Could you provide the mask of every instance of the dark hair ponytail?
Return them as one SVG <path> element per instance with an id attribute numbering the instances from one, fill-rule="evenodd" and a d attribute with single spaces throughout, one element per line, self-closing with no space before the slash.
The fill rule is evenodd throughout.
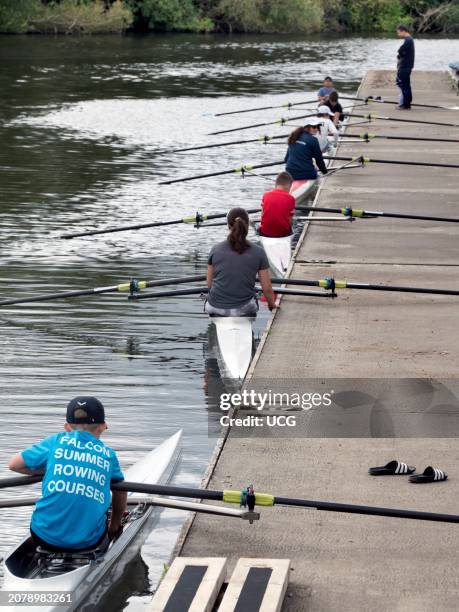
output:
<path id="1" fill-rule="evenodd" d="M 249 226 L 249 216 L 245 209 L 237 207 L 230 210 L 227 216 L 227 220 L 230 231 L 228 236 L 228 240 L 233 250 L 240 254 L 241 254 L 250 247 L 247 237 Z"/>
<path id="2" fill-rule="evenodd" d="M 294 144 L 298 139 L 300 136 L 304 131 L 304 127 L 300 126 L 290 133 L 289 137 L 288 138 L 288 145 Z"/>

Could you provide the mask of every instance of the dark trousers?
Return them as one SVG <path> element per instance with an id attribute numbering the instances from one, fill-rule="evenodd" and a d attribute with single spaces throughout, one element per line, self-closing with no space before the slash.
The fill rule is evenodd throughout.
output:
<path id="1" fill-rule="evenodd" d="M 41 538 L 31 530 L 30 530 L 32 538 L 36 546 L 40 546 L 52 552 L 78 552 L 83 550 L 101 548 L 99 549 L 105 550 L 109 544 L 108 535 L 106 531 L 101 538 L 93 545 L 84 549 L 75 549 L 63 548 L 49 544 Z"/>
<path id="2" fill-rule="evenodd" d="M 411 85 L 410 81 L 411 69 L 407 69 L 399 68 L 397 74 L 396 83 L 400 90 L 400 106 L 407 107 L 407 108 L 411 107 L 412 99 L 412 94 Z"/>

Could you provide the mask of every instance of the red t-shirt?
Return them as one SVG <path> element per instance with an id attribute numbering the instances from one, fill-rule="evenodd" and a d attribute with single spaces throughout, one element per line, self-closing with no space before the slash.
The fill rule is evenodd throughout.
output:
<path id="1" fill-rule="evenodd" d="M 282 237 L 290 235 L 292 231 L 291 226 L 292 215 L 295 208 L 295 199 L 291 194 L 280 189 L 274 189 L 263 194 L 262 203 L 262 211 L 261 224 L 259 230 L 262 235 L 268 237 Z"/>

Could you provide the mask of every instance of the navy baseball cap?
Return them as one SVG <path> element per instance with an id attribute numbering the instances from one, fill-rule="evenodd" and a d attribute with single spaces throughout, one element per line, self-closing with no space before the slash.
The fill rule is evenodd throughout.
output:
<path id="1" fill-rule="evenodd" d="M 105 413 L 103 404 L 96 398 L 91 396 L 80 396 L 72 399 L 67 406 L 67 414 L 66 419 L 69 424 L 100 424 L 105 423 Z"/>

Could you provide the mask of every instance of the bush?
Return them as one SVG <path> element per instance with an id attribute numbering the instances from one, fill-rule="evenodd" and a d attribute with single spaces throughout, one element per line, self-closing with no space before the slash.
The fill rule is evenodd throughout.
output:
<path id="1" fill-rule="evenodd" d="M 138 20 L 146 25 L 147 29 L 153 30 L 168 31 L 174 30 L 183 31 L 210 31 L 214 28 L 211 19 L 202 16 L 198 7 L 194 4 L 193 0 L 127 0 L 128 5 L 131 7 Z"/>
<path id="2" fill-rule="evenodd" d="M 400 22 L 409 23 L 410 19 L 405 13 L 399 0 L 359 0 L 352 2 L 349 17 L 349 25 L 351 30 L 356 31 L 393 31 Z"/>
<path id="3" fill-rule="evenodd" d="M 27 31 L 29 27 L 29 20 L 40 13 L 43 4 L 38 0 L 0 0 L 0 33 L 23 33 Z"/>
<path id="4" fill-rule="evenodd" d="M 108 9 L 102 0 L 98 0 L 88 3 L 81 3 L 76 0 L 63 0 L 60 2 L 42 6 L 38 14 L 28 20 L 29 27 L 28 31 L 43 33 L 63 34 L 86 33 L 118 33 L 123 31 L 132 24 L 133 17 L 131 12 L 121 0 L 116 0 Z"/>
<path id="5" fill-rule="evenodd" d="M 311 32 L 320 30 L 322 24 L 323 12 L 320 1 L 314 0 L 250 0 L 221 0 L 214 10 L 217 23 L 230 31 L 257 32 Z"/>

